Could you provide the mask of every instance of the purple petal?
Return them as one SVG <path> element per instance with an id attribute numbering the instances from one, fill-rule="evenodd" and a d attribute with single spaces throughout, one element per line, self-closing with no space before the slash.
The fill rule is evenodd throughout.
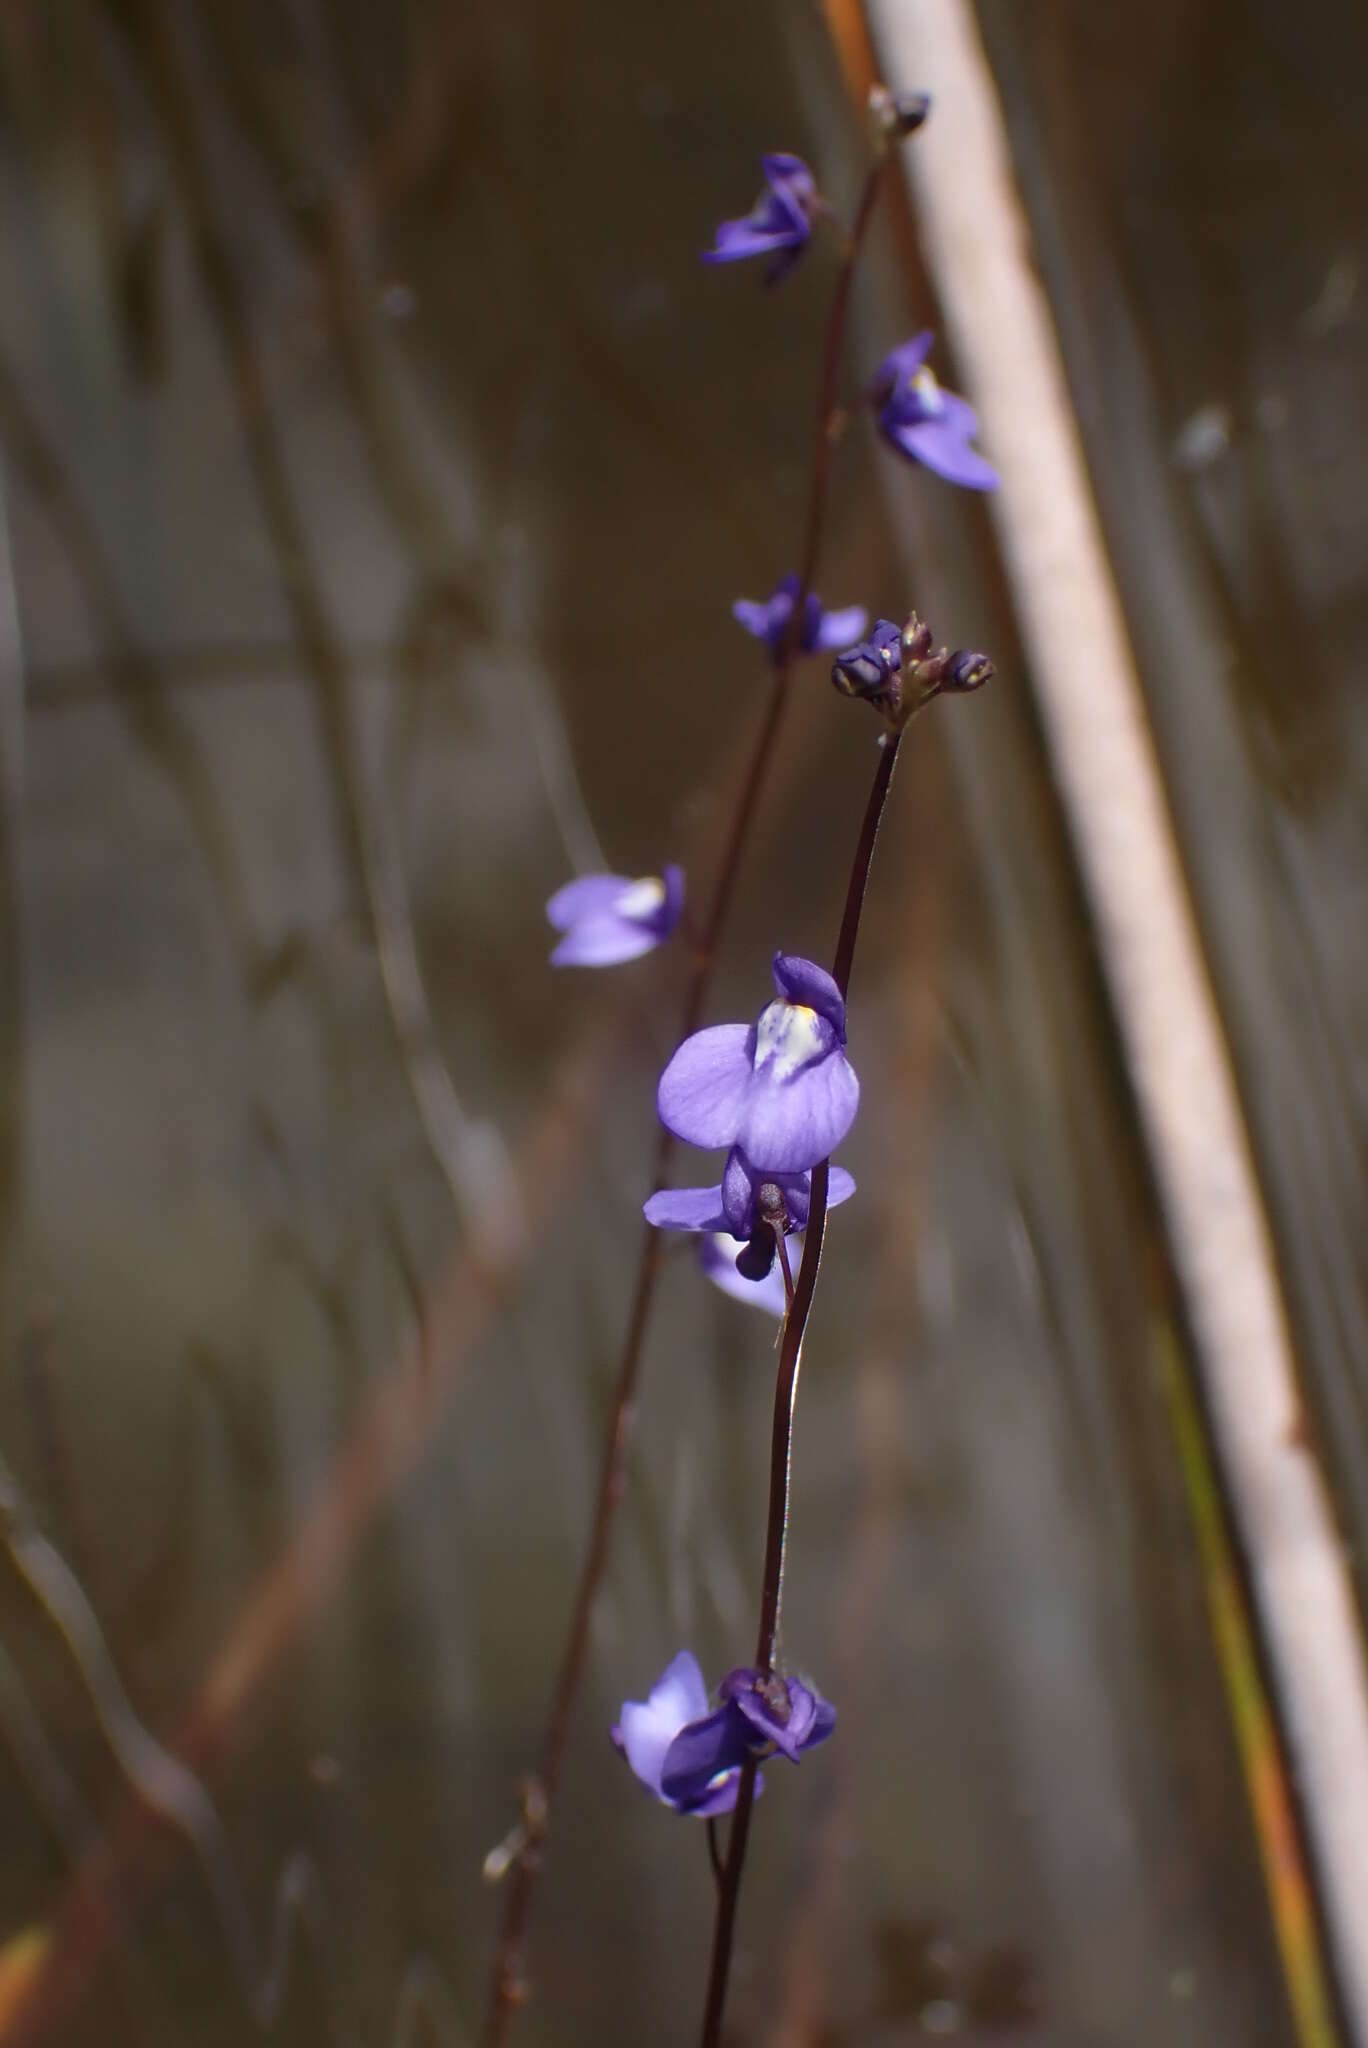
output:
<path id="1" fill-rule="evenodd" d="M 754 1224 L 754 1207 L 756 1180 L 743 1153 L 735 1145 L 729 1153 L 724 1169 L 720 1190 L 724 1222 L 720 1227 L 730 1229 L 734 1237 L 744 1241 L 750 1238 Z"/>
<path id="2" fill-rule="evenodd" d="M 809 235 L 805 222 L 800 228 L 789 224 L 781 226 L 759 226 L 749 219 L 719 223 L 714 248 L 702 252 L 702 260 L 711 263 L 726 263 L 793 248 L 802 249 Z"/>
<path id="3" fill-rule="evenodd" d="M 661 933 L 610 913 L 583 919 L 561 940 L 550 956 L 551 964 L 557 966 L 608 966 L 639 957 L 656 948 L 661 943 Z"/>
<path id="4" fill-rule="evenodd" d="M 831 1735 L 836 1724 L 837 1712 L 834 1706 L 824 1699 L 815 1698 L 815 1715 L 811 1732 L 804 1747 L 811 1748 L 819 1745 Z"/>
<path id="5" fill-rule="evenodd" d="M 707 1150 L 732 1145 L 752 1081 L 752 1031 L 746 1025 L 736 1024 L 709 1027 L 686 1039 L 671 1058 L 658 1083 L 657 1104 L 660 1121 L 678 1137 Z"/>
<path id="6" fill-rule="evenodd" d="M 729 1234 L 716 1234 L 703 1237 L 699 1252 L 700 1263 L 708 1277 L 723 1293 L 781 1320 L 786 1311 L 786 1294 L 782 1271 L 777 1259 L 766 1278 L 758 1282 L 750 1281 L 736 1270 L 736 1240 Z M 802 1237 L 790 1234 L 786 1240 L 791 1270 L 796 1274 L 802 1253 Z"/>
<path id="7" fill-rule="evenodd" d="M 828 1157 L 851 1127 L 858 1109 L 860 1091 L 858 1079 L 843 1052 L 835 1050 L 786 1079 L 759 1083 L 750 1093 L 735 1138 L 753 1160 L 776 1172 L 799 1172 Z"/>
<path id="8" fill-rule="evenodd" d="M 863 607 L 854 606 L 826 612 L 816 636 L 815 648 L 828 651 L 840 651 L 860 641 L 865 633 L 868 615 Z"/>
<path id="9" fill-rule="evenodd" d="M 710 1232 L 725 1231 L 729 1226 L 722 1205 L 722 1188 L 714 1186 L 710 1188 L 662 1190 L 652 1195 L 644 1205 L 645 1219 L 657 1228 Z"/>
<path id="10" fill-rule="evenodd" d="M 999 481 L 996 471 L 965 439 L 941 417 L 910 425 L 898 425 L 888 429 L 888 438 L 913 459 L 950 482 L 970 489 L 989 490 L 997 488 Z"/>
<path id="11" fill-rule="evenodd" d="M 828 1210 L 848 1200 L 856 1192 L 856 1184 L 848 1171 L 833 1165 L 829 1171 L 828 1194 Z"/>
<path id="12" fill-rule="evenodd" d="M 791 1002 L 813 1009 L 832 1024 L 842 1045 L 846 1036 L 846 1005 L 833 976 L 805 957 L 775 953 L 772 963 L 772 973 L 777 992 Z"/>
<path id="13" fill-rule="evenodd" d="M 805 160 L 793 153 L 777 152 L 763 155 L 761 161 L 764 177 L 771 186 L 785 186 L 811 193 L 815 191 L 815 179 Z"/>
<path id="14" fill-rule="evenodd" d="M 774 600 L 763 603 L 743 599 L 735 601 L 732 607 L 733 616 L 744 629 L 758 639 L 768 641 L 785 614 L 777 616 Z"/>
<path id="15" fill-rule="evenodd" d="M 880 364 L 871 381 L 871 389 L 880 392 L 915 374 L 930 353 L 934 340 L 933 330 L 923 330 L 918 335 L 893 350 Z"/>
<path id="16" fill-rule="evenodd" d="M 661 1767 L 660 1779 L 662 1792 L 667 1799 L 688 1807 L 707 1797 L 717 1776 L 743 1763 L 753 1747 L 747 1722 L 732 1704 L 728 1704 L 682 1728 L 667 1749 Z"/>
<path id="17" fill-rule="evenodd" d="M 685 897 L 685 874 L 681 865 L 665 864 L 661 878 L 664 889 L 664 899 L 649 921 L 661 937 L 668 936 L 674 929 L 683 913 Z"/>
<path id="18" fill-rule="evenodd" d="M 665 1756 L 682 1727 L 707 1714 L 707 1695 L 700 1667 L 691 1652 L 683 1651 L 674 1659 L 652 1688 L 646 1703 L 625 1701 L 613 1737 L 638 1779 L 658 1797 L 664 1798 L 660 1774 Z"/>
<path id="19" fill-rule="evenodd" d="M 564 885 L 550 898 L 546 906 L 546 916 L 555 929 L 565 931 L 582 918 L 610 910 L 624 892 L 632 886 L 631 878 L 605 874 L 583 876 Z"/>
<path id="20" fill-rule="evenodd" d="M 727 1772 L 704 1797 L 691 1803 L 681 1803 L 679 1810 L 691 1817 L 705 1819 L 718 1817 L 732 1811 L 736 1805 L 741 1773 L 738 1767 Z M 760 1780 L 757 1774 L 756 1795 L 760 1790 Z"/>
<path id="21" fill-rule="evenodd" d="M 742 1668 L 726 1674 L 719 1689 L 723 1703 L 733 1703 L 762 1741 L 771 1744 L 791 1762 L 798 1763 L 801 1753 L 825 1740 L 835 1727 L 836 1711 L 798 1678 L 763 1680 L 754 1668 Z"/>

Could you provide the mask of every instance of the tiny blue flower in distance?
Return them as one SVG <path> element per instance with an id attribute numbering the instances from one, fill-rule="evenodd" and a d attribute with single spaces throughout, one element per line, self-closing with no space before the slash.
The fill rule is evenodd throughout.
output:
<path id="1" fill-rule="evenodd" d="M 925 360 L 934 338 L 928 329 L 893 351 L 881 364 L 870 385 L 870 396 L 879 409 L 879 427 L 893 447 L 953 483 L 979 490 L 995 489 L 999 480 L 995 469 L 970 445 L 979 427 L 975 412 L 964 398 L 941 388 Z"/>
<path id="2" fill-rule="evenodd" d="M 716 229 L 713 249 L 703 252 L 703 261 L 716 264 L 735 262 L 754 256 L 768 256 L 772 259 L 763 276 L 767 284 L 777 283 L 798 261 L 810 238 L 812 218 L 823 207 L 812 173 L 801 159 L 791 154 L 772 154 L 761 158 L 766 188 L 747 217 L 722 222 Z"/>
<path id="3" fill-rule="evenodd" d="M 606 966 L 633 959 L 655 948 L 670 935 L 682 914 L 684 899 L 684 874 L 680 866 L 668 865 L 662 877 L 631 878 L 611 875 L 585 875 L 559 889 L 547 903 L 546 914 L 553 927 L 565 935 L 550 955 L 551 965 Z"/>
<path id="4" fill-rule="evenodd" d="M 687 1811 L 713 1785 L 748 1758 L 779 1754 L 796 1764 L 804 1751 L 821 1743 L 834 1731 L 836 1710 L 799 1680 L 744 1667 L 728 1674 L 718 1691 L 721 1703 L 714 1712 L 683 1727 L 668 1746 L 660 1767 L 661 1793 L 667 1802 Z"/>
<path id="5" fill-rule="evenodd" d="M 833 977 L 813 962 L 779 952 L 772 963 L 777 999 L 766 1005 L 753 1025 L 728 1024 L 709 1027 L 688 1038 L 675 1052 L 658 1083 L 657 1106 L 661 1122 L 684 1141 L 706 1149 L 737 1148 L 765 1180 L 777 1174 L 800 1175 L 830 1154 L 852 1125 L 859 1105 L 859 1082 L 845 1054 L 846 1006 Z"/>
<path id="6" fill-rule="evenodd" d="M 769 599 L 762 602 L 740 599 L 733 604 L 733 616 L 746 631 L 765 642 L 772 659 L 777 663 L 782 655 L 799 589 L 799 577 L 795 574 L 785 575 Z M 867 611 L 858 606 L 825 612 L 815 593 L 806 596 L 796 647 L 798 652 L 836 651 L 860 639 L 867 622 Z"/>
<path id="7" fill-rule="evenodd" d="M 724 1232 L 746 1245 L 746 1253 L 731 1255 L 743 1281 L 758 1285 L 768 1275 L 776 1255 L 775 1229 L 781 1222 L 785 1233 L 806 1228 L 810 1203 L 811 1173 L 760 1173 L 737 1145 L 728 1156 L 721 1184 L 716 1187 L 657 1191 L 644 1203 L 645 1218 L 657 1228 L 697 1231 L 713 1235 Z M 843 1168 L 830 1168 L 828 1207 L 847 1201 L 856 1189 L 853 1179 Z"/>
<path id="8" fill-rule="evenodd" d="M 687 1796 L 668 1794 L 662 1788 L 662 1769 L 675 1738 L 690 1725 L 706 1721 L 709 1715 L 708 1697 L 698 1662 L 687 1649 L 676 1656 L 652 1688 L 646 1702 L 624 1701 L 618 1722 L 611 1731 L 612 1740 L 636 1776 L 658 1800 L 680 1812 L 706 1818 L 730 1811 L 735 1805 L 742 1758 L 721 1766 L 707 1778 L 696 1773 Z"/>

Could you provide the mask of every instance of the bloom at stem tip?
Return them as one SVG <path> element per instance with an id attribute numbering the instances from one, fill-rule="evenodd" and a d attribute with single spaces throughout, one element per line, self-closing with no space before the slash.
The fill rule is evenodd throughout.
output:
<path id="1" fill-rule="evenodd" d="M 760 255 L 772 258 L 764 273 L 764 283 L 775 284 L 797 263 L 809 241 L 813 218 L 826 209 L 808 165 L 794 154 L 768 154 L 761 159 L 766 185 L 748 216 L 719 223 L 712 248 L 703 252 L 703 261 L 715 264 L 729 263 Z"/>
<path id="2" fill-rule="evenodd" d="M 977 689 L 993 677 L 995 670 L 990 658 L 976 650 L 935 648 L 930 628 L 913 612 L 901 629 L 892 621 L 879 619 L 869 637 L 838 654 L 832 668 L 832 683 L 841 694 L 870 702 L 894 729 L 900 726 L 933 697 L 944 692 L 965 693 Z"/>
<path id="3" fill-rule="evenodd" d="M 553 927 L 565 934 L 550 956 L 551 964 L 598 967 L 616 964 L 641 956 L 665 941 L 678 923 L 684 908 L 684 872 L 678 865 L 667 865 L 661 877 L 632 878 L 613 875 L 585 875 L 563 886 L 547 901 L 546 914 Z"/>
<path id="4" fill-rule="evenodd" d="M 730 1671 L 719 1689 L 719 1706 L 710 1712 L 701 1670 L 693 1654 L 685 1649 L 674 1658 L 643 1702 L 625 1701 L 611 1738 L 636 1776 L 657 1799 L 681 1813 L 706 1818 L 730 1811 L 735 1805 L 741 1768 L 748 1759 L 780 1754 L 795 1764 L 803 1752 L 827 1739 L 835 1726 L 836 1711 L 802 1681 L 745 1667 Z"/>
<path id="5" fill-rule="evenodd" d="M 977 414 L 965 399 L 941 387 L 926 362 L 934 337 L 928 329 L 890 353 L 876 371 L 869 388 L 870 401 L 878 407 L 879 428 L 893 449 L 951 482 L 975 490 L 994 490 L 999 481 L 996 471 L 971 444 L 978 430 Z"/>
<path id="6" fill-rule="evenodd" d="M 765 1176 L 801 1174 L 830 1155 L 852 1126 L 859 1104 L 859 1082 L 845 1054 L 846 1006 L 836 982 L 824 969 L 801 957 L 776 953 L 772 966 L 777 998 L 766 1005 L 753 1024 L 716 1025 L 697 1032 L 680 1044 L 660 1077 L 656 1104 L 661 1122 L 678 1137 L 703 1149 L 735 1148 Z"/>
<path id="7" fill-rule="evenodd" d="M 774 663 L 782 658 L 800 585 L 800 578 L 791 572 L 783 577 L 768 600 L 760 601 L 737 599 L 732 606 L 733 616 L 748 633 L 765 643 Z M 816 594 L 809 592 L 805 599 L 796 644 L 797 652 L 833 651 L 850 644 L 864 633 L 868 613 L 860 605 L 825 612 Z"/>

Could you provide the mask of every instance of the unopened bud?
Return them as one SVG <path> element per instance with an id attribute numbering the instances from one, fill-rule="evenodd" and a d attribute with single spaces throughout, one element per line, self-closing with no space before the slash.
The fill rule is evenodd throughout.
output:
<path id="1" fill-rule="evenodd" d="M 923 92 L 893 92 L 880 83 L 870 88 L 868 107 L 876 144 L 884 144 L 910 136 L 925 123 L 931 109 L 931 96 Z"/>
<path id="2" fill-rule="evenodd" d="M 930 628 L 914 610 L 909 616 L 902 630 L 901 641 L 904 658 L 922 662 L 930 653 L 935 642 Z"/>
<path id="3" fill-rule="evenodd" d="M 942 689 L 949 691 L 966 692 L 977 689 L 989 681 L 995 674 L 994 664 L 988 656 L 979 652 L 961 649 L 954 652 L 947 662 L 941 684 Z"/>

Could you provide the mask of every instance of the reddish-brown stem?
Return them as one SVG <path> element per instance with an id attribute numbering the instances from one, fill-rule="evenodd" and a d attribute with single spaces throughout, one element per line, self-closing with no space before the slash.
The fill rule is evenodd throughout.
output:
<path id="1" fill-rule="evenodd" d="M 524 1798 L 523 1843 L 511 1869 L 497 1940 L 482 2048 L 501 2048 L 514 2013 L 529 1994 L 523 1958 L 547 1832 L 584 1669 L 593 1607 L 606 1564 L 613 1519 L 621 1494 L 643 1347 L 661 1261 L 658 1232 L 646 1227 L 629 1318 L 611 1395 L 590 1535 L 565 1638 L 536 1771 Z M 855 266 L 871 218 L 883 159 L 868 172 L 830 306 L 820 372 L 817 414 L 799 570 L 799 589 L 776 664 L 772 687 L 731 817 L 681 1008 L 678 1036 L 680 1041 L 699 1028 L 717 949 L 725 928 L 790 689 L 807 595 L 816 577 L 827 502 L 840 357 Z M 662 1129 L 655 1150 L 652 1186 L 663 1184 L 674 1142 Z"/>
<path id="2" fill-rule="evenodd" d="M 783 1231 L 780 1229 L 775 1231 L 777 1256 L 780 1264 L 785 1287 L 786 1313 L 791 1313 L 794 1299 L 794 1283 L 786 1241 Z"/>
<path id="3" fill-rule="evenodd" d="M 803 1255 L 785 1321 L 775 1394 L 761 1607 L 755 1664 L 766 1673 L 773 1670 L 780 1620 L 789 1508 L 793 1423 L 803 1340 L 818 1277 L 828 1205 L 829 1160 L 813 1167 Z M 703 2048 L 717 2048 L 724 2009 L 736 1912 L 753 1802 L 756 1771 L 753 1761 L 742 1772 L 720 1888 L 701 2041 Z M 902 738 L 901 731 L 885 733 L 854 856 L 833 970 L 843 996 L 847 995 L 862 911 L 880 821 L 891 783 Z"/>

